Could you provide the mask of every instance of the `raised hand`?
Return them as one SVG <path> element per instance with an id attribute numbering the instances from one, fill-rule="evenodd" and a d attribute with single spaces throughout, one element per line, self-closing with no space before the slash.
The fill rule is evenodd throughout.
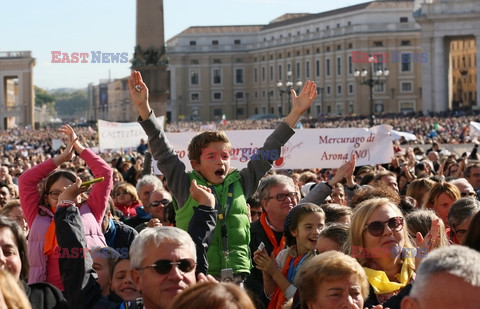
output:
<path id="1" fill-rule="evenodd" d="M 202 185 L 198 185 L 195 179 L 193 179 L 191 185 L 190 190 L 190 194 L 194 200 L 195 200 L 201 205 L 213 207 L 215 207 L 215 196 L 212 194 L 211 189 Z"/>
<path id="2" fill-rule="evenodd" d="M 131 98 L 134 103 L 135 104 L 140 115 L 143 120 L 147 119 L 150 115 L 151 109 L 148 102 L 149 91 L 146 85 L 143 81 L 142 77 L 139 71 L 133 71 L 129 80 L 128 79 L 128 84 Z"/>
<path id="3" fill-rule="evenodd" d="M 294 89 L 291 89 L 292 105 L 292 111 L 295 110 L 301 115 L 309 108 L 315 99 L 317 95 L 317 90 L 316 92 L 317 85 L 312 81 L 308 80 L 305 84 L 298 97 Z"/>
<path id="4" fill-rule="evenodd" d="M 292 105 L 292 109 L 288 115 L 285 119 L 286 124 L 293 128 L 296 124 L 300 118 L 303 113 L 309 108 L 315 99 L 317 95 L 316 90 L 317 86 L 314 82 L 309 80 L 305 84 L 302 90 L 298 96 L 293 88 L 291 91 Z"/>
<path id="5" fill-rule="evenodd" d="M 56 166 L 60 166 L 62 163 L 70 161 L 74 156 L 74 144 L 77 142 L 78 138 L 72 128 L 68 125 L 64 125 L 58 130 L 61 132 L 67 135 L 67 144 L 65 149 L 58 155 L 53 158 L 53 162 L 54 162 Z"/>

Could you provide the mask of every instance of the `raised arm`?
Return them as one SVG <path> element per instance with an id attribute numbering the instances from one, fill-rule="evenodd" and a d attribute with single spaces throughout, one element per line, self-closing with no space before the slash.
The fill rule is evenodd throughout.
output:
<path id="1" fill-rule="evenodd" d="M 296 124 L 305 111 L 309 108 L 315 99 L 317 95 L 317 90 L 316 92 L 317 85 L 312 81 L 308 80 L 302 90 L 298 96 L 297 95 L 294 89 L 291 89 L 292 109 L 285 119 L 284 122 L 292 128 L 294 128 Z"/>

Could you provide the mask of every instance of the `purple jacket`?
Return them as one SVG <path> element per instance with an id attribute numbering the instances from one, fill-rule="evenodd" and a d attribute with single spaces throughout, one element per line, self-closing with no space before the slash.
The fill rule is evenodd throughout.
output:
<path id="1" fill-rule="evenodd" d="M 23 173 L 19 179 L 19 189 L 21 205 L 30 230 L 28 241 L 28 257 L 30 265 L 29 278 L 29 284 L 47 281 L 62 289 L 60 273 L 58 265 L 58 256 L 54 254 L 50 257 L 43 254 L 45 238 L 45 234 L 53 218 L 53 214 L 51 210 L 39 205 L 39 203 L 42 198 L 37 188 L 38 184 L 53 171 L 57 168 L 52 159 L 50 159 L 31 168 Z M 98 246 L 106 246 L 101 226 L 102 220 L 108 205 L 108 198 L 113 185 L 111 167 L 102 159 L 87 148 L 82 152 L 80 156 L 86 163 L 95 177 L 104 177 L 105 180 L 94 185 L 90 191 L 87 201 L 78 207 L 79 208 L 87 242 L 87 247 Z"/>

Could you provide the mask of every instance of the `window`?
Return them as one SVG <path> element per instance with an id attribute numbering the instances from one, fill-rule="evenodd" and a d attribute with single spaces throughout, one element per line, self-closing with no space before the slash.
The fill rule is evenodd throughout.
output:
<path id="1" fill-rule="evenodd" d="M 271 65 L 269 68 L 269 80 L 272 81 L 274 80 L 274 67 Z"/>
<path id="2" fill-rule="evenodd" d="M 241 44 L 241 40 L 237 39 L 235 40 L 234 41 L 234 45 L 240 45 Z"/>
<path id="3" fill-rule="evenodd" d="M 200 94 L 198 93 L 191 93 L 190 96 L 190 101 L 194 102 L 199 101 L 200 101 Z"/>
<path id="4" fill-rule="evenodd" d="M 199 74 L 198 70 L 191 70 L 190 73 L 190 85 L 199 85 Z"/>
<path id="5" fill-rule="evenodd" d="M 348 72 L 349 74 L 353 74 L 353 67 L 352 60 L 352 56 L 348 56 Z"/>
<path id="6" fill-rule="evenodd" d="M 415 103 L 413 102 L 400 102 L 400 111 L 401 113 L 405 113 L 414 112 L 415 108 Z"/>
<path id="7" fill-rule="evenodd" d="M 306 78 L 309 79 L 310 77 L 310 61 L 306 61 L 305 66 L 306 74 Z"/>
<path id="8" fill-rule="evenodd" d="M 337 74 L 339 77 L 342 73 L 342 70 L 341 59 L 339 56 L 337 59 Z"/>
<path id="9" fill-rule="evenodd" d="M 214 114 L 214 116 L 222 116 L 223 112 L 222 114 L 222 110 L 221 108 L 217 108 L 213 110 Z"/>
<path id="10" fill-rule="evenodd" d="M 261 70 L 261 78 L 262 82 L 265 82 L 265 73 L 266 75 L 265 71 L 265 67 L 262 67 Z"/>
<path id="11" fill-rule="evenodd" d="M 384 93 L 385 91 L 385 85 L 386 84 L 383 83 L 375 85 L 373 89 L 375 91 L 373 92 L 380 93 Z"/>
<path id="12" fill-rule="evenodd" d="M 243 58 L 236 58 L 235 61 L 235 63 L 243 63 L 244 62 Z"/>
<path id="13" fill-rule="evenodd" d="M 240 92 L 235 92 L 235 98 L 238 99 L 243 99 L 244 97 L 244 92 L 242 92 L 238 91 Z"/>
<path id="14" fill-rule="evenodd" d="M 254 82 L 257 83 L 258 81 L 258 68 L 254 68 Z"/>
<path id="15" fill-rule="evenodd" d="M 300 80 L 300 74 L 301 76 L 300 71 L 300 63 L 296 63 L 296 79 L 299 80 Z"/>
<path id="16" fill-rule="evenodd" d="M 191 46 L 196 46 L 196 41 L 190 41 L 189 44 Z"/>
<path id="17" fill-rule="evenodd" d="M 213 59 L 213 64 L 221 64 L 221 60 L 217 58 L 215 59 Z"/>
<path id="18" fill-rule="evenodd" d="M 337 85 L 337 94 L 341 95 L 342 93 L 342 86 L 341 85 Z"/>
<path id="19" fill-rule="evenodd" d="M 383 46 L 383 42 L 381 41 L 374 41 L 373 44 L 375 47 L 382 47 Z"/>
<path id="20" fill-rule="evenodd" d="M 212 40 L 212 45 L 219 45 L 219 41 L 217 40 Z"/>
<path id="21" fill-rule="evenodd" d="M 411 72 L 412 68 L 412 54 L 408 53 L 402 53 L 401 58 L 401 72 Z"/>
<path id="22" fill-rule="evenodd" d="M 199 63 L 200 62 L 196 59 L 194 59 L 190 61 L 190 64 L 194 65 L 198 65 Z"/>
<path id="23" fill-rule="evenodd" d="M 401 91 L 404 92 L 412 92 L 413 87 L 412 82 L 402 82 L 401 85 Z"/>
<path id="24" fill-rule="evenodd" d="M 212 98 L 213 96 L 213 100 L 215 101 L 219 101 L 222 100 L 222 92 L 214 92 Z"/>
<path id="25" fill-rule="evenodd" d="M 330 59 L 326 59 L 326 76 L 330 76 Z"/>
<path id="26" fill-rule="evenodd" d="M 244 69 L 242 68 L 239 68 L 235 69 L 235 83 L 238 84 L 243 84 L 244 82 Z"/>
<path id="27" fill-rule="evenodd" d="M 278 80 L 282 80 L 283 79 L 282 76 L 282 66 L 280 63 L 278 66 Z"/>
<path id="28" fill-rule="evenodd" d="M 408 23 L 408 17 L 400 17 L 400 23 Z"/>
<path id="29" fill-rule="evenodd" d="M 354 88 L 353 84 L 349 84 L 348 86 L 349 92 L 349 94 L 353 94 L 354 92 Z"/>
<path id="30" fill-rule="evenodd" d="M 409 40 L 402 40 L 401 42 L 401 46 L 411 46 L 411 41 Z"/>
<path id="31" fill-rule="evenodd" d="M 320 76 L 320 60 L 316 60 L 315 65 L 315 76 L 318 77 Z"/>
<path id="32" fill-rule="evenodd" d="M 330 96 L 329 95 L 331 94 L 331 90 L 330 86 L 327 86 L 326 89 L 326 95 Z"/>
<path id="33" fill-rule="evenodd" d="M 221 85 L 222 83 L 222 70 L 220 69 L 214 69 L 213 68 L 212 73 L 213 78 L 212 83 L 215 85 Z"/>

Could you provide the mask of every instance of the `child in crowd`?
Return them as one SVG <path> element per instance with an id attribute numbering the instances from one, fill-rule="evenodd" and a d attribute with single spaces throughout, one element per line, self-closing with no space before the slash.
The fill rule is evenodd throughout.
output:
<path id="1" fill-rule="evenodd" d="M 249 228 L 248 209 L 246 205 L 246 197 L 250 196 L 256 191 L 259 181 L 272 166 L 273 161 L 280 157 L 281 148 L 294 133 L 293 128 L 301 116 L 310 106 L 317 96 L 315 82 L 307 81 L 299 96 L 292 89 L 292 109 L 287 117 L 267 139 L 263 147 L 258 150 L 258 154 L 254 154 L 249 162 L 248 167 L 240 171 L 230 168 L 230 155 L 231 145 L 227 136 L 222 132 L 207 131 L 195 136 L 188 147 L 188 156 L 193 168 L 193 172 L 186 172 L 186 167 L 177 155 L 167 139 L 161 125 L 156 118 L 148 102 L 148 89 L 142 79 L 140 72 L 134 71 L 131 76 L 129 83 L 130 93 L 140 115 L 139 121 L 149 138 L 148 142 L 153 156 L 158 162 L 158 167 L 167 180 L 167 184 L 175 199 L 176 207 L 176 221 L 177 227 L 187 230 L 191 218 L 198 203 L 190 196 L 189 187 L 194 178 L 199 185 L 208 186 L 216 198 L 216 207 L 218 211 L 218 220 L 213 240 L 207 252 L 209 266 L 208 273 L 220 278 L 221 270 L 233 271 L 236 281 L 242 281 L 250 271 L 251 264 L 249 249 L 250 235 Z M 268 160 L 261 155 L 268 153 Z"/>
<path id="2" fill-rule="evenodd" d="M 298 205 L 291 209 L 285 221 L 284 230 L 287 248 L 280 251 L 276 259 L 276 264 L 274 259 L 268 256 L 265 250 L 257 250 L 254 254 L 254 259 L 258 269 L 262 270 L 265 294 L 270 300 L 269 309 L 281 308 L 282 304 L 294 296 L 298 285 L 298 279 L 297 275 L 303 267 L 304 263 L 316 255 L 316 249 L 319 235 L 325 224 L 325 215 L 322 209 L 317 205 L 310 203 L 305 203 Z"/>
<path id="3" fill-rule="evenodd" d="M 19 185 L 21 205 L 30 230 L 28 242 L 28 258 L 30 263 L 29 284 L 46 281 L 63 290 L 63 286 L 58 263 L 59 255 L 54 223 L 53 218 L 57 205 L 63 202 L 58 200 L 59 195 L 70 185 L 76 181 L 75 173 L 65 170 L 56 170 L 62 163 L 70 161 L 74 156 L 75 150 L 89 167 L 95 177 L 104 177 L 104 181 L 98 183 L 93 186 L 86 199 L 78 198 L 75 202 L 79 209 L 81 214 L 88 247 L 99 246 L 106 246 L 105 240 L 100 225 L 108 203 L 108 199 L 112 185 L 112 171 L 109 165 L 97 155 L 79 143 L 77 135 L 69 125 L 65 125 L 59 130 L 67 136 L 67 145 L 62 153 L 25 171 L 19 178 Z M 41 191 L 37 190 L 40 185 Z"/>

